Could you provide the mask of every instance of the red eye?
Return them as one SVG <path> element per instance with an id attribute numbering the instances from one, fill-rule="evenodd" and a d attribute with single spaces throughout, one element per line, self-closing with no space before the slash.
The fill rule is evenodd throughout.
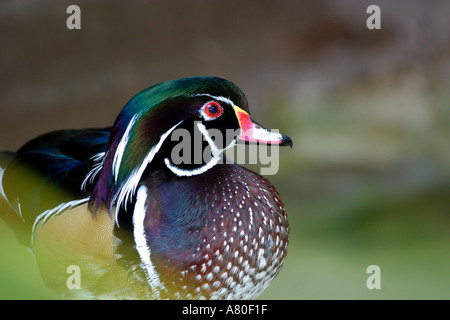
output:
<path id="1" fill-rule="evenodd" d="M 204 117 L 205 115 L 205 120 L 211 120 L 216 118 L 220 116 L 223 112 L 223 110 L 221 106 L 218 102 L 214 101 L 210 101 L 204 105 L 203 112 Z"/>

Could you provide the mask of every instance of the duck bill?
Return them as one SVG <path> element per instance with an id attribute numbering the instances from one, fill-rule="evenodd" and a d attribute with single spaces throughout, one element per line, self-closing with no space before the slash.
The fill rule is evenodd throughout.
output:
<path id="1" fill-rule="evenodd" d="M 263 143 L 267 144 L 285 146 L 290 146 L 292 149 L 292 140 L 287 136 L 275 131 L 270 131 L 252 120 L 247 112 L 236 106 L 233 106 L 241 129 L 236 141 L 243 143 Z"/>

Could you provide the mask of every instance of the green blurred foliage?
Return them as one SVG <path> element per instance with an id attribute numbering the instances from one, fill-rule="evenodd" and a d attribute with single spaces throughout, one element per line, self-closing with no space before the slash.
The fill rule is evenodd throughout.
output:
<path id="1" fill-rule="evenodd" d="M 54 299 L 61 299 L 58 295 L 46 287 L 40 275 L 35 258 L 30 250 L 18 243 L 17 239 L 9 227 L 0 219 L 0 237 L 2 252 L 0 262 L 0 299 L 23 299 L 27 300 Z"/>

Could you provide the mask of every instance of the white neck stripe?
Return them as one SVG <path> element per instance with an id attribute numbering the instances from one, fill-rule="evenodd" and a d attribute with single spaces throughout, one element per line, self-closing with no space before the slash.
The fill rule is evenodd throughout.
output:
<path id="1" fill-rule="evenodd" d="M 210 169 L 217 164 L 220 159 L 220 158 L 213 157 L 207 164 L 193 170 L 187 170 L 181 169 L 172 164 L 168 158 L 165 158 L 164 161 L 168 169 L 169 169 L 175 174 L 178 176 L 191 176 L 201 174 L 205 172 Z"/>
<path id="2" fill-rule="evenodd" d="M 161 282 L 158 274 L 151 260 L 150 255 L 151 253 L 147 243 L 144 225 L 147 207 L 146 203 L 147 195 L 147 189 L 145 186 L 141 186 L 137 192 L 137 199 L 133 215 L 133 223 L 134 227 L 133 231 L 136 248 L 138 252 L 146 275 L 147 281 L 156 299 L 159 299 L 159 291 L 165 287 Z"/>

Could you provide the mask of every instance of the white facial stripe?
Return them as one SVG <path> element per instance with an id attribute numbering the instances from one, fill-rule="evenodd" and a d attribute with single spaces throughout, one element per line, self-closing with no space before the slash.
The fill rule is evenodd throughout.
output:
<path id="1" fill-rule="evenodd" d="M 115 179 L 116 184 L 117 182 L 120 166 L 125 149 L 126 145 L 128 144 L 130 131 L 139 116 L 139 114 L 135 114 L 128 125 L 125 132 L 122 137 L 119 143 L 115 153 L 113 162 L 113 166 L 112 166 Z"/>
<path id="2" fill-rule="evenodd" d="M 147 189 L 145 186 L 141 186 L 137 192 L 137 199 L 133 215 L 133 223 L 134 227 L 133 231 L 134 239 L 136 244 L 136 248 L 140 256 L 144 271 L 146 275 L 147 281 L 154 294 L 156 299 L 159 299 L 159 293 L 161 289 L 165 289 L 163 285 L 160 281 L 159 276 L 155 269 L 150 257 L 151 252 L 147 244 L 145 229 L 144 225 L 147 207 L 146 205 L 147 193 Z"/>
<path id="3" fill-rule="evenodd" d="M 218 156 L 219 154 L 219 150 L 212 139 L 208 132 L 208 131 L 205 126 L 200 122 L 196 122 L 197 126 L 199 130 L 202 134 L 210 146 L 211 147 L 211 151 L 214 157 Z"/>
<path id="4" fill-rule="evenodd" d="M 160 149 L 163 143 L 167 137 L 183 120 L 172 127 L 166 132 L 161 136 L 157 144 L 153 146 L 149 153 L 146 156 L 139 167 L 139 168 L 133 170 L 129 177 L 125 182 L 120 191 L 118 195 L 113 198 L 112 205 L 116 205 L 116 223 L 118 224 L 117 218 L 120 207 L 124 203 L 126 210 L 126 206 L 129 201 L 134 193 L 145 170 L 147 166 L 153 159 L 156 154 Z"/>
<path id="5" fill-rule="evenodd" d="M 235 105 L 231 99 L 221 96 L 215 96 L 208 94 L 204 93 L 206 94 L 198 94 L 194 96 L 206 96 L 211 98 L 217 101 L 221 101 L 226 103 L 230 105 L 230 106 L 234 106 Z"/>
<path id="6" fill-rule="evenodd" d="M 209 134 L 208 130 L 206 128 L 201 122 L 197 122 L 197 126 L 199 130 L 205 138 L 210 146 L 214 157 L 219 157 L 221 153 L 222 153 L 226 150 L 236 145 L 236 140 L 233 140 L 228 146 L 223 149 L 221 149 L 217 148 L 217 147 Z"/>

